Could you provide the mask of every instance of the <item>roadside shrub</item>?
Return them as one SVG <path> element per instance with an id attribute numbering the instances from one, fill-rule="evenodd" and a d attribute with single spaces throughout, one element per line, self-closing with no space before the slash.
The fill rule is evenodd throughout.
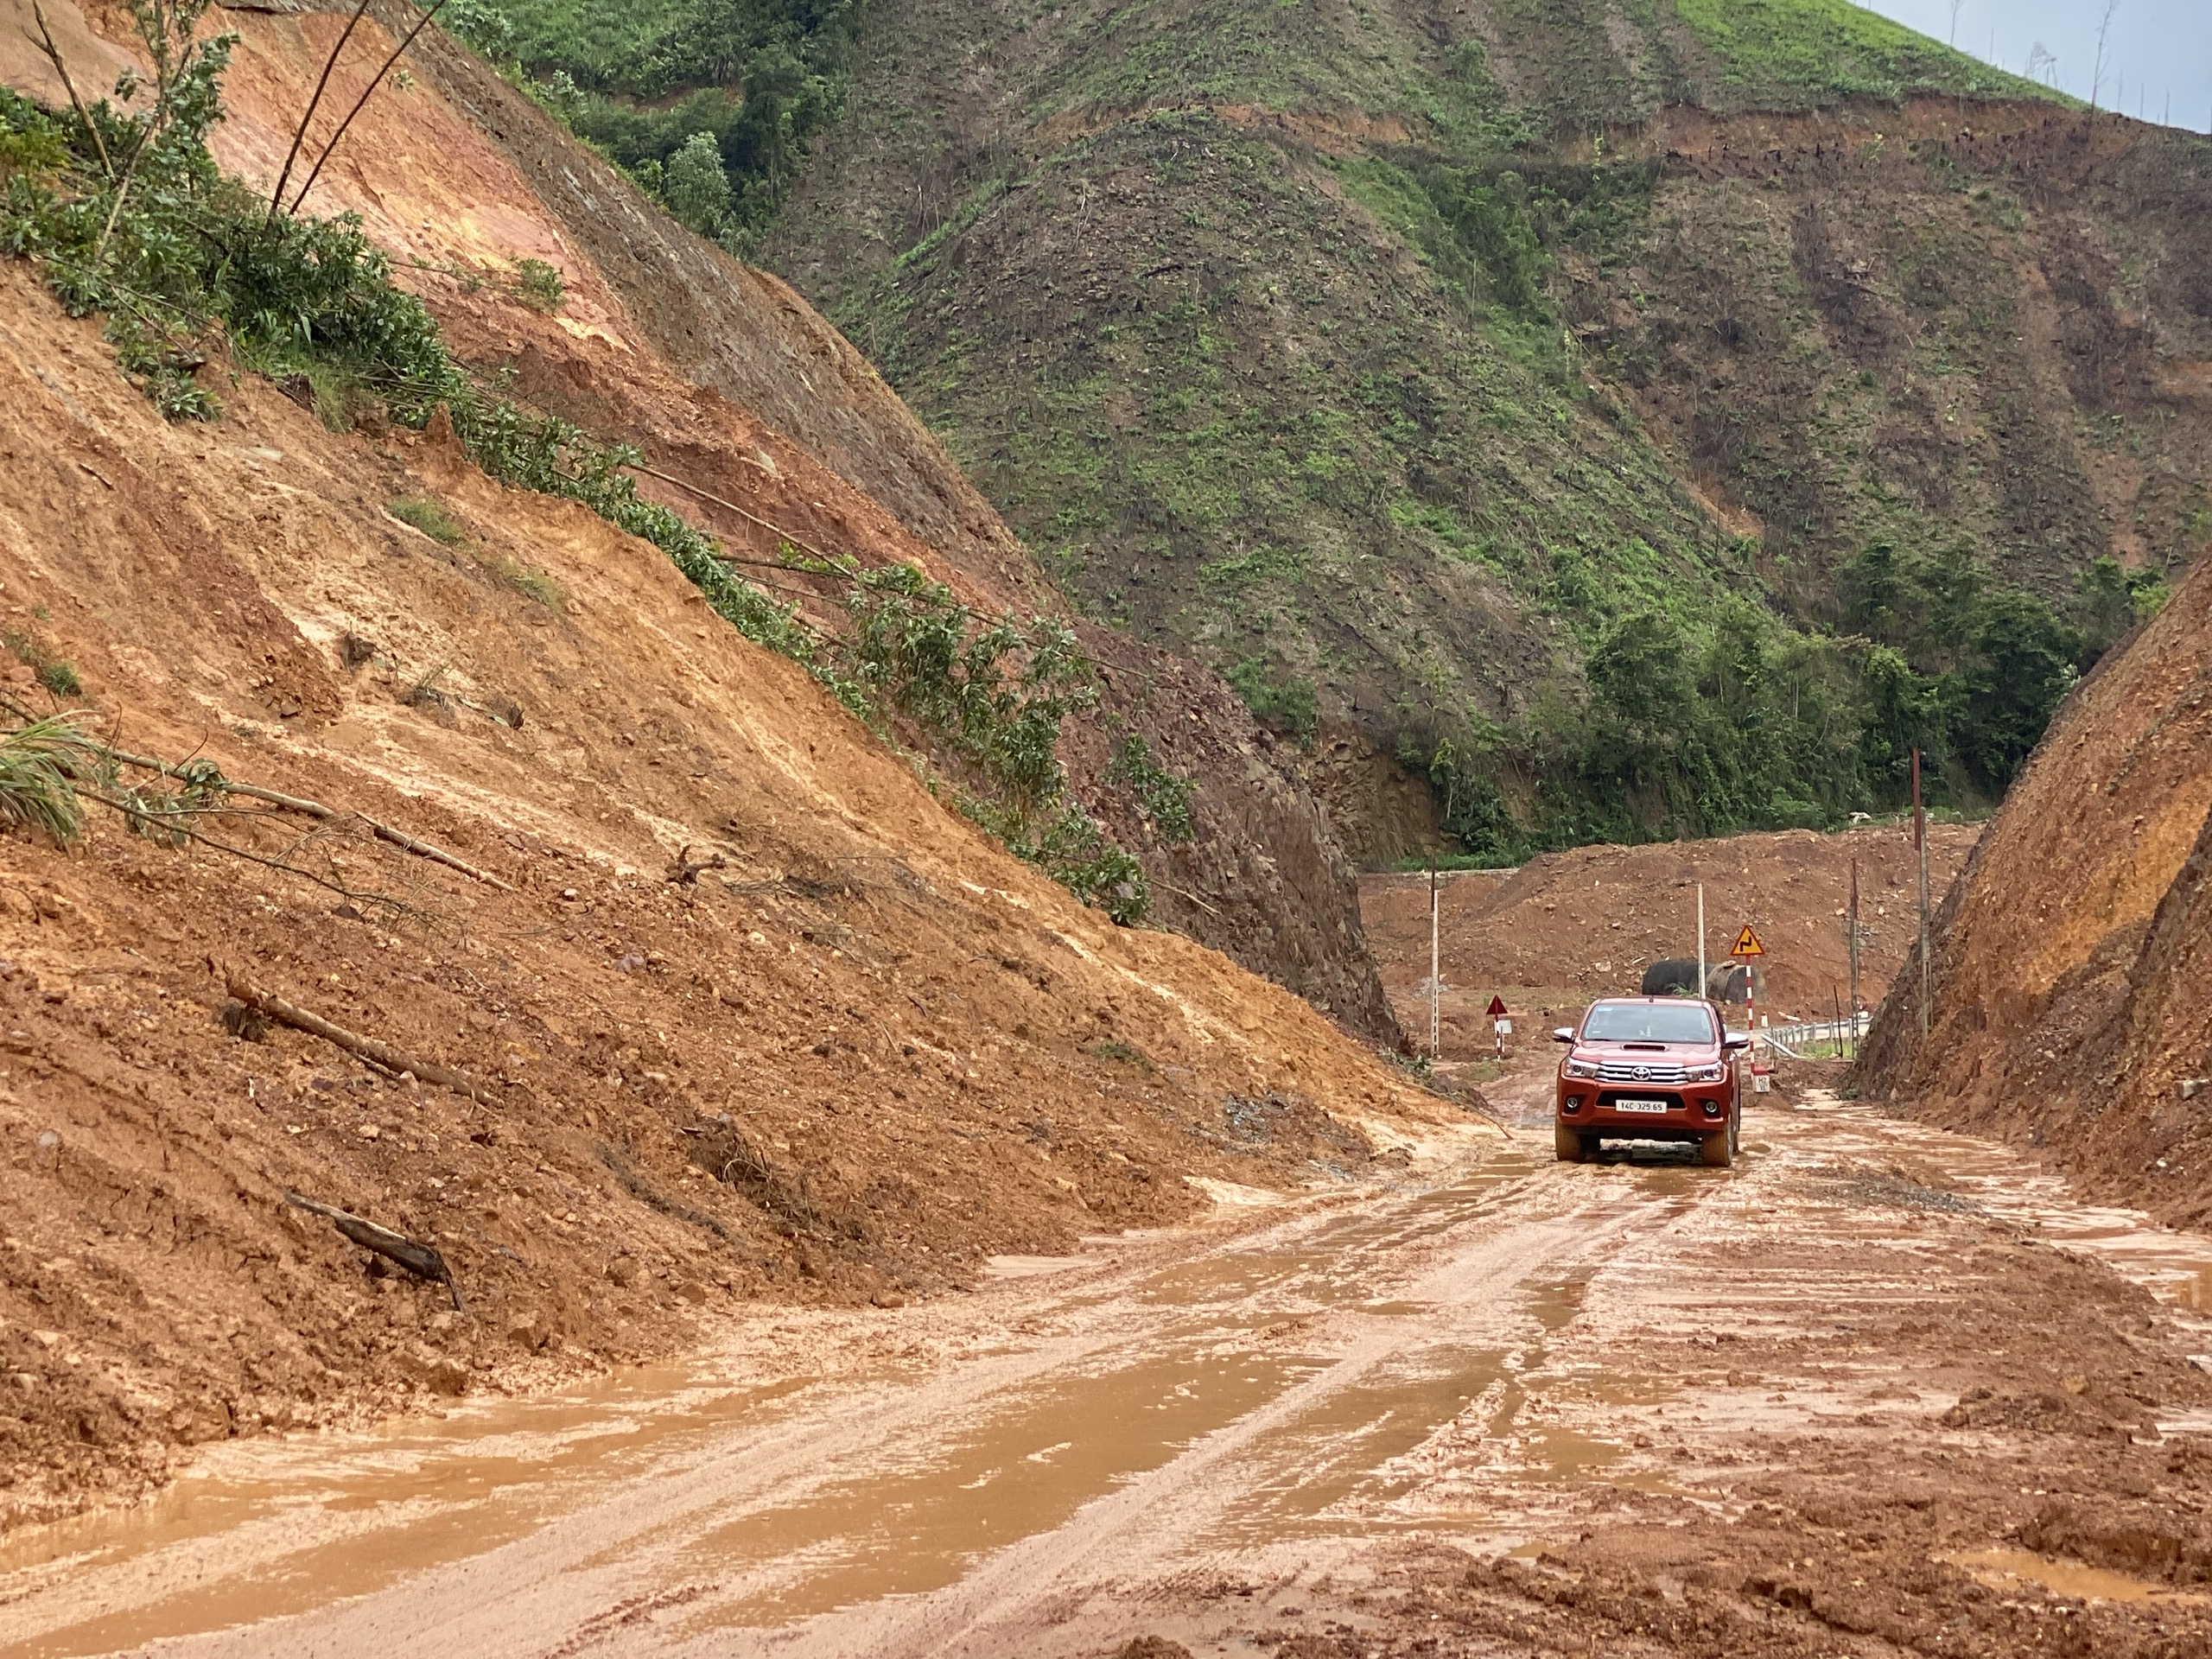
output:
<path id="1" fill-rule="evenodd" d="M 63 714 L 36 720 L 0 736 L 0 820 L 43 832 L 63 844 L 74 840 L 81 830 L 82 810 L 75 784 L 98 776 L 99 747 L 83 728 L 79 714 Z"/>
<path id="2" fill-rule="evenodd" d="M 517 298 L 530 308 L 550 314 L 560 311 L 565 297 L 565 284 L 560 270 L 548 262 L 532 257 L 524 257 L 518 262 L 512 290 Z"/>
<path id="3" fill-rule="evenodd" d="M 1190 807 L 1193 782 L 1166 771 L 1156 762 L 1142 734 L 1124 729 L 1111 747 L 1104 775 L 1106 785 L 1128 787 L 1157 833 L 1172 844 L 1189 842 L 1195 833 Z"/>
<path id="4" fill-rule="evenodd" d="M 846 604 L 855 631 L 832 647 L 856 708 L 879 724 L 895 710 L 969 765 L 976 788 L 961 801 L 962 809 L 1020 855 L 1126 925 L 1142 920 L 1149 907 L 1148 888 L 1139 862 L 1113 842 L 1080 804 L 1070 800 L 1057 746 L 1067 716 L 1095 707 L 1098 694 L 1094 668 L 1080 653 L 1071 631 L 1053 619 L 978 618 L 945 587 L 904 563 L 850 572 L 854 582 Z M 1164 805 L 1181 804 L 1187 829 L 1187 788 L 1162 772 L 1154 790 Z"/>

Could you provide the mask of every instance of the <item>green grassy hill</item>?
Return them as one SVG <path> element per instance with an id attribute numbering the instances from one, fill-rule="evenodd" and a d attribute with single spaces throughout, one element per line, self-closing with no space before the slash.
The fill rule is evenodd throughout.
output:
<path id="1" fill-rule="evenodd" d="M 1408 851 L 1428 830 L 1375 808 L 1378 773 L 1403 766 L 1433 786 L 1436 823 L 1474 851 L 1823 821 L 1895 800 L 1914 741 L 1934 752 L 1940 789 L 1965 800 L 2001 791 L 2063 689 L 2211 537 L 2212 148 L 2082 111 L 1837 0 L 1472 0 L 1453 6 L 1334 0 L 918 0 L 837 16 L 804 156 L 754 214 L 748 247 L 829 312 L 932 425 L 1084 611 L 1216 666 L 1267 721 L 1300 736 L 1346 840 L 1370 858 Z"/>

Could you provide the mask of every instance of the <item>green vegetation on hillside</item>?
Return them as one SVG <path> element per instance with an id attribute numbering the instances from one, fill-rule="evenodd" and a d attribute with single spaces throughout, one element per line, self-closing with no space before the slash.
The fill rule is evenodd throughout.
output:
<path id="1" fill-rule="evenodd" d="M 2047 90 L 1966 55 L 1845 0 L 1672 0 L 1673 10 L 1721 63 L 1727 97 L 1740 107 L 1804 110 L 1854 96 L 1895 102 L 1917 92 L 1982 98 L 2048 97 Z"/>
<path id="2" fill-rule="evenodd" d="M 717 35 L 694 0 L 622 11 L 586 0 L 467 0 L 499 11 L 546 99 L 696 227 L 765 256 L 837 321 L 930 423 L 1085 611 L 1213 664 L 1266 724 L 1304 744 L 1347 732 L 1432 783 L 1441 821 L 1471 850 L 1502 858 L 1570 842 L 1823 823 L 1897 804 L 1910 748 L 1927 748 L 1937 796 L 1973 806 L 2002 790 L 2068 680 L 2155 601 L 2158 582 L 2196 550 L 2207 468 L 2194 427 L 2121 408 L 2154 368 L 2121 317 L 2190 260 L 2171 239 L 2195 211 L 2184 187 L 2158 226 L 2038 239 L 2002 156 L 1901 135 L 1900 101 L 1941 94 L 1961 126 L 1982 99 L 2062 99 L 1840 0 L 1482 0 L 1423 27 L 1389 10 L 1254 0 L 921 0 L 896 12 L 743 0 Z M 1847 568 L 1882 546 L 1917 570 L 1972 550 L 1979 608 L 1939 652 L 1872 625 L 1847 601 Z M 731 64 L 773 48 L 805 59 L 823 90 L 780 174 L 731 139 Z M 1720 132 L 1662 139 L 1669 105 L 1832 114 L 1819 128 L 1764 127 L 1751 156 Z M 2047 279 L 2062 299 L 2063 391 L 2025 315 Z M 2091 580 L 2123 513 L 2139 550 L 2129 569 Z M 2096 449 L 2119 444 L 2144 482 L 2124 505 Z M 1363 812 L 1332 803 L 1359 850 Z"/>
<path id="3" fill-rule="evenodd" d="M 1915 120 L 1963 129 L 1983 98 L 2060 99 L 1837 0 L 1483 0 L 1430 30 L 1382 10 L 1218 0 L 1192 5 L 925 1 L 859 34 L 853 96 L 763 251 L 871 354 L 1089 612 L 1212 663 L 1266 722 L 1304 742 L 1349 733 L 1431 781 L 1444 822 L 1471 849 L 1501 857 L 1569 842 L 1823 823 L 1897 804 L 1910 747 L 1925 747 L 1938 797 L 1974 805 L 2001 790 L 2069 679 L 2154 601 L 2158 580 L 2205 541 L 2185 528 L 2205 495 L 2204 450 L 2190 423 L 2123 408 L 2157 368 L 2120 313 L 2154 309 L 2186 329 L 2193 304 L 2164 273 L 2190 268 L 2191 186 L 2168 181 L 2162 218 L 2044 239 L 2006 181 L 2025 161 L 2067 166 L 2069 128 L 2007 117 L 2029 142 L 1910 138 L 1898 101 L 1931 92 L 1955 101 Z M 1881 544 L 1918 568 L 1967 547 L 1983 576 L 1966 631 L 1934 655 L 1854 615 L 1843 571 Z M 1668 103 L 1832 114 L 1742 142 L 1663 114 Z M 2025 313 L 2057 282 L 2062 387 Z M 2122 521 L 2139 550 L 2115 580 L 2088 577 Z M 2133 503 L 2115 502 L 2114 444 L 2143 481 Z M 1331 803 L 1357 843 L 1365 803 Z"/>
<path id="4" fill-rule="evenodd" d="M 102 315 L 120 367 L 170 419 L 216 420 L 221 409 L 205 380 L 211 339 L 219 335 L 236 365 L 272 378 L 307 377 L 325 420 L 340 429 L 370 410 L 420 429 L 443 410 L 455 435 L 485 472 L 515 486 L 575 500 L 662 550 L 722 618 L 749 638 L 800 663 L 875 731 L 895 742 L 901 716 L 930 751 L 962 768 L 957 804 L 1017 853 L 1126 924 L 1143 919 L 1149 899 L 1142 870 L 1071 796 L 1057 751 L 1063 721 L 1097 702 L 1096 677 L 1065 626 L 1049 619 L 980 619 L 909 566 L 823 570 L 848 582 L 850 632 L 823 632 L 733 572 L 716 541 L 636 492 L 633 449 L 598 445 L 569 423 L 523 410 L 480 384 L 451 356 L 423 302 L 391 283 L 390 262 L 350 216 L 327 221 L 276 211 L 218 169 L 205 141 L 221 112 L 219 84 L 235 36 L 196 37 L 207 0 L 139 0 L 133 11 L 156 73 L 148 84 L 131 75 L 91 106 L 54 111 L 0 87 L 0 254 L 29 260 L 73 315 Z M 1173 836 L 1182 785 L 1153 763 L 1141 738 L 1125 735 L 1112 783 L 1133 790 Z M 466 531 L 436 502 L 409 497 L 387 503 L 393 517 L 449 545 L 466 540 Z M 41 676 L 59 696 L 79 690 L 68 664 L 40 661 Z M 540 577 L 516 581 L 541 602 L 557 596 Z"/>
<path id="5" fill-rule="evenodd" d="M 835 114 L 844 91 L 852 28 L 863 0 L 650 0 L 619 6 L 575 0 L 453 0 L 444 16 L 449 29 L 507 72 L 536 99 L 697 232 L 742 253 L 770 220 L 796 176 L 815 137 Z"/>

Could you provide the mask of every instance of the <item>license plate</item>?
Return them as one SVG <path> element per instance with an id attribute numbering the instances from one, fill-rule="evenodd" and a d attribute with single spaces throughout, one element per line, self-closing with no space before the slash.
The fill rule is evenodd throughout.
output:
<path id="1" fill-rule="evenodd" d="M 1663 1113 L 1670 1109 L 1670 1102 L 1656 1099 L 1617 1099 L 1611 1103 L 1614 1109 L 1622 1111 L 1641 1113 Z"/>

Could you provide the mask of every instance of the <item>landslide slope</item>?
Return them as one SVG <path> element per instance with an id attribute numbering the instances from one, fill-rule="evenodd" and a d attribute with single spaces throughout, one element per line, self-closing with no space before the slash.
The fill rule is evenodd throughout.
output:
<path id="1" fill-rule="evenodd" d="M 336 816 L 202 791 L 149 836 L 88 799 L 86 833 L 67 848 L 14 830 L 0 855 L 0 1527 L 157 1479 L 189 1445 L 680 1350 L 728 1300 L 890 1300 L 965 1283 L 986 1253 L 1058 1249 L 1082 1230 L 1174 1219 L 1200 1205 L 1185 1173 L 1275 1185 L 1356 1172 L 1436 1106 L 1299 999 L 1172 932 L 1117 928 L 982 834 L 801 668 L 727 626 L 662 551 L 575 503 L 495 484 L 450 440 L 319 410 L 312 386 L 276 387 L 213 343 L 200 379 L 223 404 L 215 422 L 171 423 L 122 375 L 98 319 L 72 321 L 25 262 L 4 262 L 0 284 L 0 634 L 10 706 L 76 711 L 120 749 L 198 762 Z M 671 370 L 620 292 L 465 110 L 420 77 L 374 103 L 329 192 L 417 269 L 451 342 L 483 365 L 569 385 L 733 505 L 828 537 L 866 563 L 910 556 L 988 596 L 989 586 L 765 416 Z M 798 380 L 791 407 L 851 435 L 882 412 L 885 448 L 925 473 L 933 448 L 836 340 L 794 297 L 711 255 L 699 270 L 752 308 L 745 350 Z M 241 173 L 273 156 L 342 18 L 234 13 L 242 38 L 218 145 Z M 474 1095 L 436 1088 L 224 1003 L 228 976 L 478 1084 Z M 437 1243 L 461 1292 L 391 1275 L 284 1195 L 294 1191 Z M 523 305 L 502 275 L 529 256 L 563 272 L 558 309 Z M 56 33 L 94 86 L 103 41 L 59 3 Z M 556 147 L 546 165 L 620 204 L 626 186 Z M 378 839 L 359 813 L 448 851 L 485 880 Z M 46 92 L 10 27 L 0 70 Z M 1216 769 L 1233 784 L 1234 730 Z"/>
<path id="2" fill-rule="evenodd" d="M 432 29 L 410 50 L 410 81 L 372 99 L 318 183 L 310 207 L 355 213 L 434 309 L 458 356 L 533 406 L 573 421 L 604 442 L 633 443 L 666 479 L 645 479 L 644 488 L 750 558 L 775 560 L 788 543 L 870 567 L 900 559 L 946 582 L 980 612 L 1062 613 L 1065 605 L 1029 554 L 938 442 L 849 342 L 774 276 L 742 265 L 685 230 L 474 55 Z M 1220 679 L 1157 648 L 1085 627 L 1084 647 L 1107 667 L 1098 715 L 1071 721 L 1068 763 L 1079 797 L 1153 876 L 1151 919 L 1226 951 L 1372 1038 L 1393 1042 L 1397 1033 L 1361 937 L 1353 874 L 1295 768 Z M 253 181 L 272 180 L 348 7 L 278 16 L 245 10 L 216 14 L 241 40 L 226 83 L 229 112 L 213 141 L 224 166 Z M 1129 733 L 1143 738 L 1158 766 L 1192 784 L 1190 836 L 1166 836 L 1107 763 Z M 327 106 L 349 107 L 406 21 L 380 1 L 333 75 Z M 772 579 L 821 626 L 841 626 L 842 584 L 788 571 Z M 64 94 L 26 40 L 9 29 L 0 55 L 8 79 L 58 101 Z M 525 303 L 510 277 L 528 259 L 551 265 L 563 283 L 557 308 Z M 119 49 L 76 24 L 73 7 L 51 6 L 73 50 L 112 72 Z M 313 129 L 319 139 L 337 124 L 326 112 Z"/>
<path id="3" fill-rule="evenodd" d="M 987 1252 L 1061 1249 L 1079 1230 L 1171 1219 L 1193 1208 L 1185 1171 L 1266 1185 L 1368 1163 L 1362 1116 L 1420 1103 L 1305 1003 L 1171 933 L 1116 928 L 949 810 L 801 670 L 723 626 L 659 551 L 573 505 L 501 488 L 433 442 L 334 435 L 272 389 L 243 380 L 216 427 L 171 427 L 115 374 L 107 347 L 15 267 L 0 268 L 0 456 L 18 484 L 0 512 L 0 584 L 10 635 L 41 664 L 69 663 L 90 708 L 134 750 L 213 761 L 225 774 L 391 823 L 496 876 L 494 887 L 391 850 L 343 817 L 208 820 L 226 837 L 339 889 L 190 844 L 171 849 L 103 820 L 70 852 L 14 836 L 0 844 L 0 1319 L 2 1519 L 51 1512 L 96 1484 L 155 1477 L 191 1442 L 385 1408 L 419 1387 L 450 1392 L 680 1347 L 724 1298 L 894 1299 L 963 1281 Z M 489 1088 L 488 1103 L 416 1085 L 283 1027 L 243 1041 L 220 1022 L 221 969 Z M 283 1200 L 294 1189 L 439 1243 L 470 1306 L 457 1318 L 441 1287 L 363 1277 L 360 1253 Z M 450 547 L 391 518 L 387 502 L 429 499 L 460 533 Z M 30 666 L 10 667 L 10 698 L 45 702 Z M 683 847 L 721 862 L 681 881 L 671 862 Z"/>
<path id="4" fill-rule="evenodd" d="M 1476 0 L 1461 4 L 920 3 L 865 14 L 845 107 L 765 242 L 765 255 L 877 361 L 1086 611 L 1216 666 L 1278 728 L 1321 739 L 1311 772 L 1358 855 L 1402 854 L 1446 825 L 1468 844 L 1497 848 L 1814 821 L 1897 798 L 1910 741 L 1955 756 L 1945 785 L 1961 798 L 1999 791 L 2022 749 L 1977 740 L 1968 714 L 1885 713 L 1864 650 L 1766 632 L 1765 675 L 1794 689 L 1751 715 L 1769 728 L 1738 758 L 1710 768 L 1647 732 L 1643 658 L 1596 685 L 1586 668 L 1636 612 L 1669 613 L 1694 645 L 1711 640 L 1737 594 L 1802 630 L 1884 631 L 1839 568 L 1877 541 L 1927 553 L 1969 537 L 1992 588 L 2024 588 L 2087 630 L 2082 661 L 2128 621 L 2126 588 L 2185 566 L 2211 538 L 2212 146 L 2186 135 L 2101 119 L 1834 0 Z M 1376 808 L 1397 761 L 1439 785 L 1425 813 Z M 1752 702 L 1711 662 L 1693 690 L 1707 702 Z M 2082 572 L 2109 555 L 2101 600 L 2083 598 Z M 1915 663 L 1931 679 L 1953 664 L 1948 646 Z M 2031 730 L 2057 691 L 2031 697 Z"/>
<path id="5" fill-rule="evenodd" d="M 2200 1090 L 2212 1086 L 2212 995 L 2207 992 L 2212 913 L 2205 892 L 2212 853 L 2212 568 L 2199 564 L 2162 613 L 2077 689 L 1948 893 L 1939 917 L 1929 1035 L 1921 1037 L 1917 976 L 1901 975 L 1878 1015 L 1859 1077 L 1861 1088 L 1948 1124 L 2049 1148 L 2086 1192 L 2143 1207 L 2173 1226 L 2202 1226 L 2212 1215 L 2212 1128 Z"/>

